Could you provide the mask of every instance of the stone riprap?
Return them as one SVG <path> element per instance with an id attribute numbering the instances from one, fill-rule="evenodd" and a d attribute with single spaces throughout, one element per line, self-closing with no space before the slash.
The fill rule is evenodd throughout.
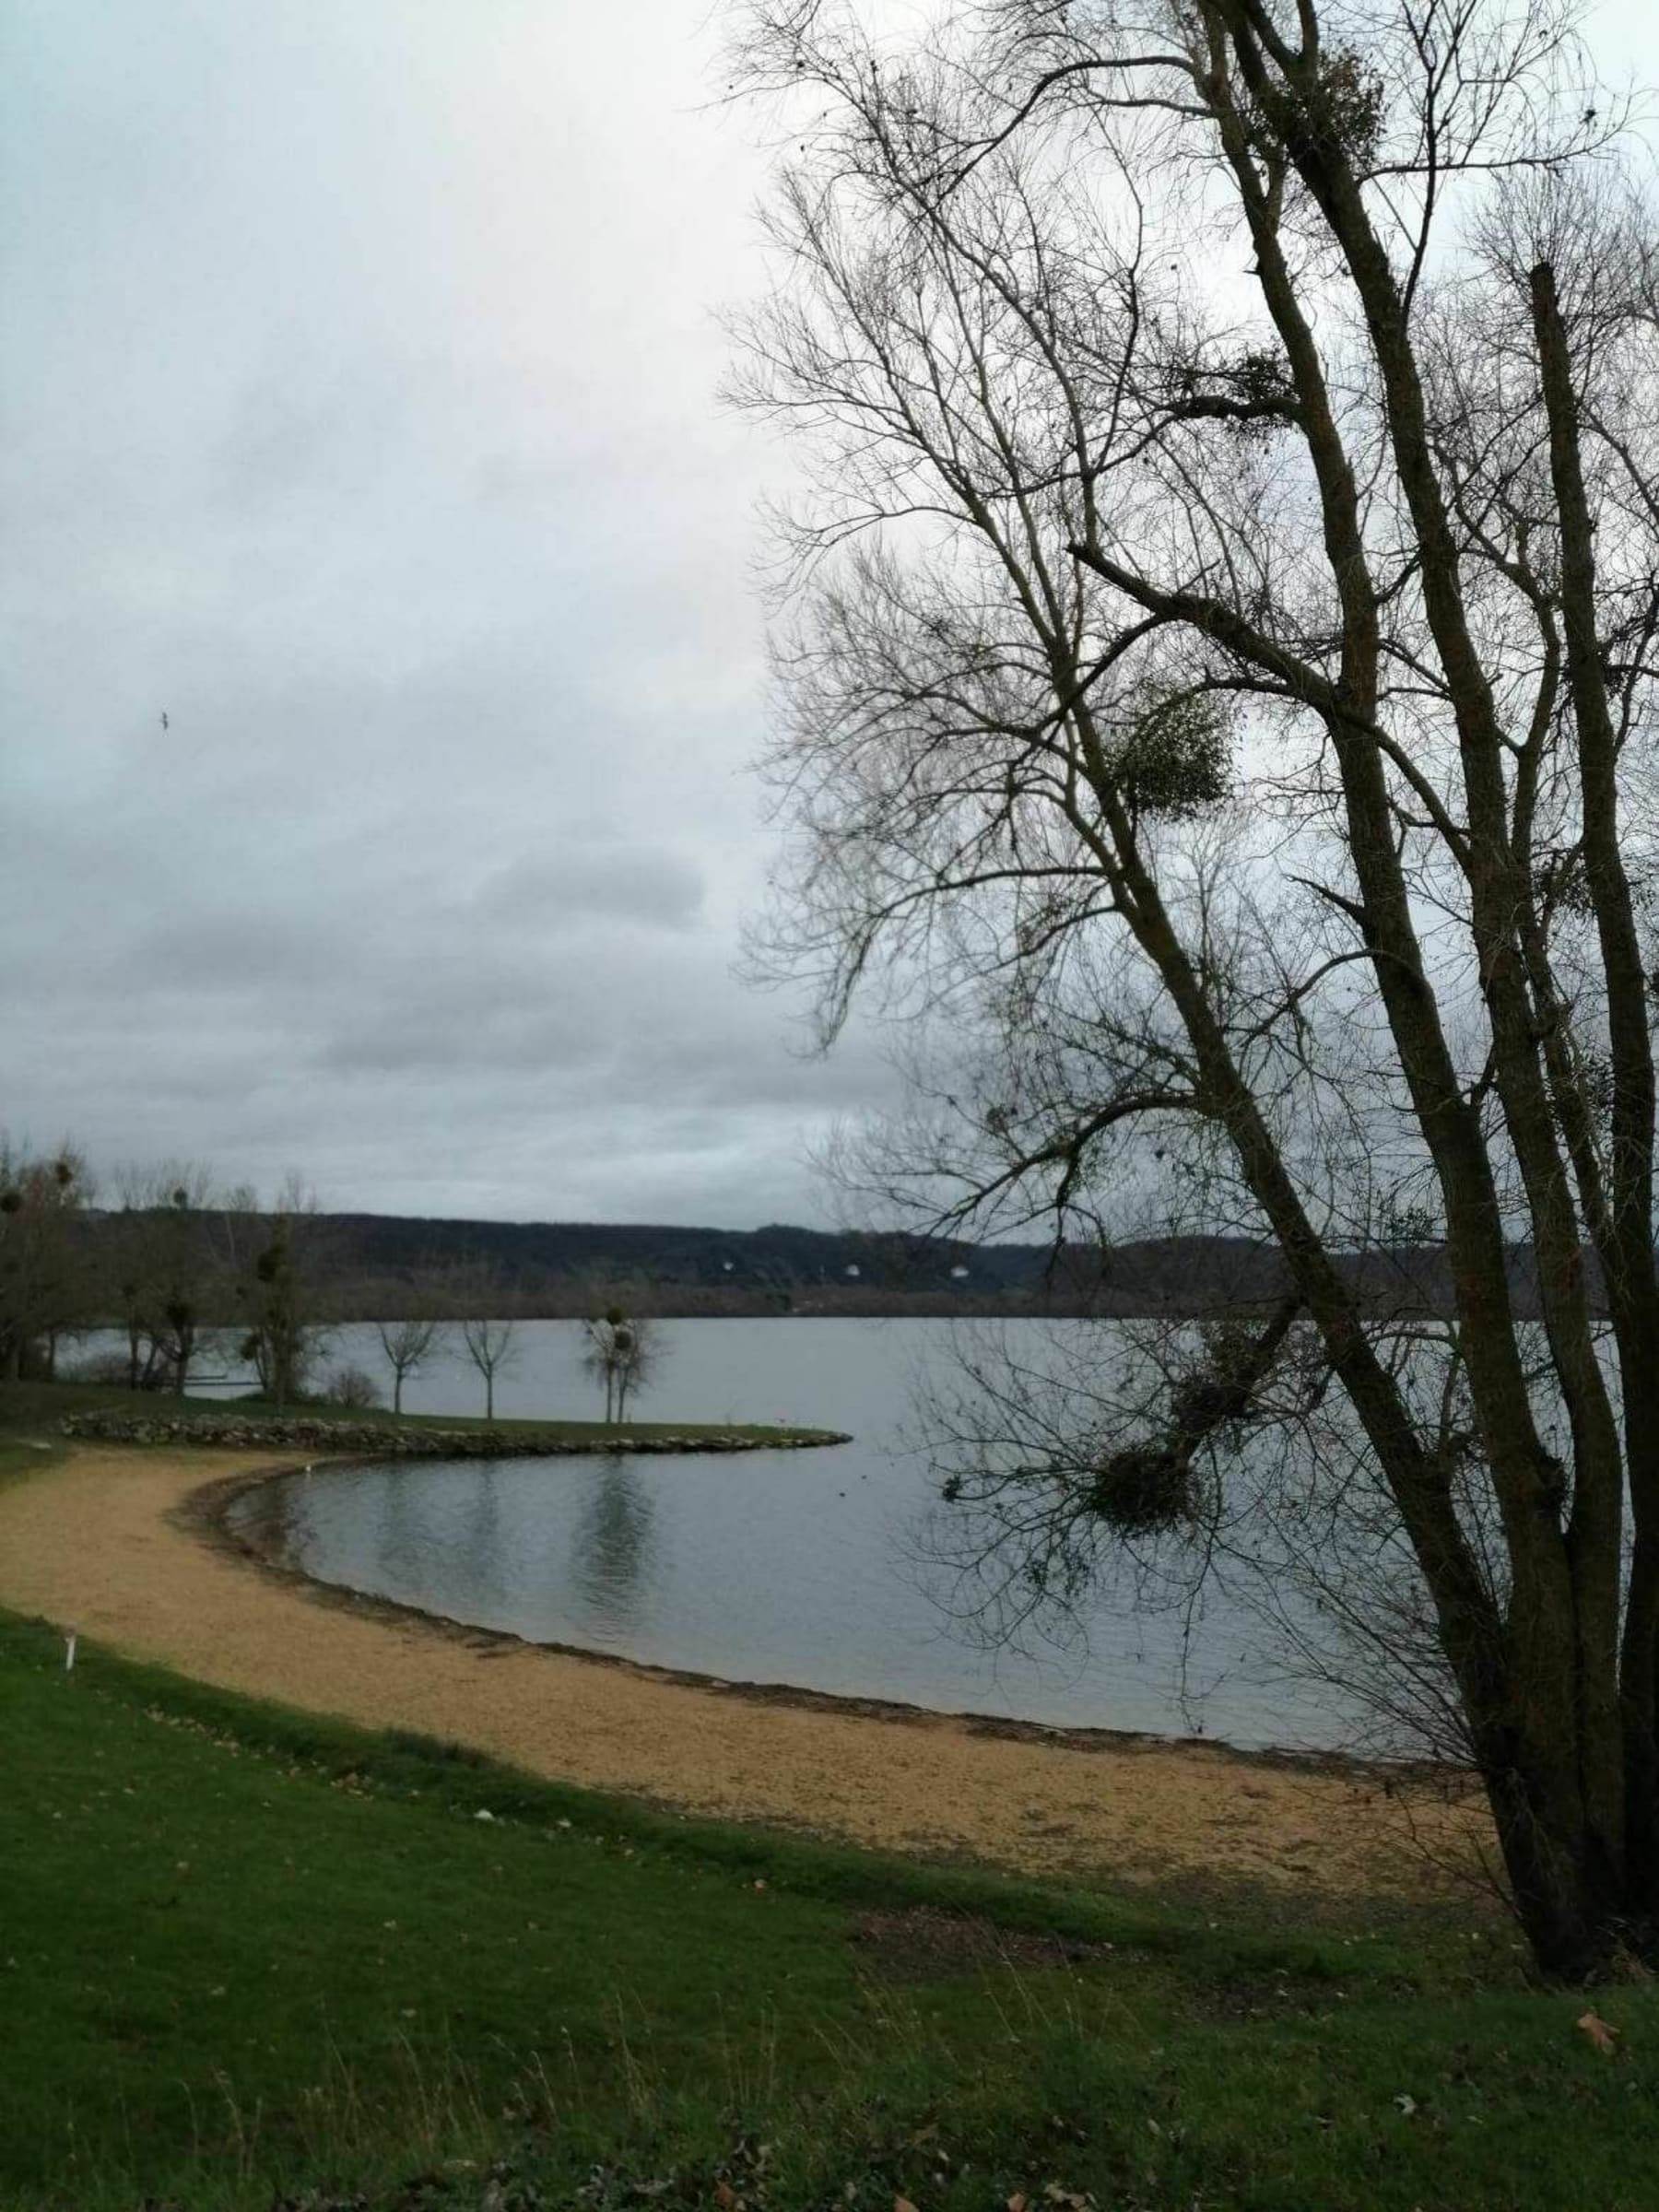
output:
<path id="1" fill-rule="evenodd" d="M 95 1411 L 66 1415 L 59 1424 L 65 1436 L 107 1442 L 238 1450 L 276 1450 L 368 1457 L 502 1457 L 582 1455 L 615 1452 L 638 1454 L 727 1453 L 821 1447 L 852 1441 L 845 1433 L 788 1429 L 766 1435 L 718 1430 L 571 1435 L 553 1430 L 408 1428 L 398 1424 L 281 1418 L 247 1419 L 233 1415 L 176 1418 Z"/>

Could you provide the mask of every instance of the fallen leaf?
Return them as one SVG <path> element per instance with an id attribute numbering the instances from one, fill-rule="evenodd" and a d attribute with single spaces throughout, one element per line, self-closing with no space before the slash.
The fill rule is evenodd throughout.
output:
<path id="1" fill-rule="evenodd" d="M 1609 2057 L 1616 2055 L 1618 2039 L 1620 2031 L 1603 2019 L 1593 2010 L 1588 2010 L 1578 2018 L 1575 2025 L 1597 2051 Z"/>
<path id="2" fill-rule="evenodd" d="M 1408 2094 L 1403 2093 L 1394 2097 L 1393 2101 L 1404 2116 L 1410 2117 L 1418 2111 L 1417 2101 Z"/>

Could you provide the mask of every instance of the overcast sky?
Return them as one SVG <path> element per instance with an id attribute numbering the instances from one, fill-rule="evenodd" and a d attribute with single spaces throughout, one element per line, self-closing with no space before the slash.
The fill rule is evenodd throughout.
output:
<path id="1" fill-rule="evenodd" d="M 755 499 L 787 480 L 787 456 L 717 407 L 724 346 L 713 314 L 760 281 L 750 212 L 764 170 L 741 122 L 711 107 L 719 23 L 700 0 L 1 0 L 0 152 L 5 666 L 0 672 L 0 1129 L 48 1145 L 67 1133 L 102 1161 L 182 1155 L 267 1189 L 298 1167 L 329 1206 L 437 1214 L 754 1224 L 825 1216 L 807 1152 L 833 1118 L 888 1096 L 889 1079 L 867 1032 L 824 1063 L 801 1059 L 787 1005 L 734 981 L 737 917 L 757 898 L 771 841 L 747 767 L 764 734 Z M 1652 0 L 1616 0 L 1602 12 L 1608 59 L 1659 78 Z"/>

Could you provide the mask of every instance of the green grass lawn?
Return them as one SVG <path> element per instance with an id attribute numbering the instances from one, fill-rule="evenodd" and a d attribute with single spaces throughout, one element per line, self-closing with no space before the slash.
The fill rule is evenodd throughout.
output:
<path id="1" fill-rule="evenodd" d="M 339 2208 L 714 2206 L 721 2211 L 987 2207 L 1023 2196 L 1031 2212 L 1341 2207 L 1641 2209 L 1659 2205 L 1659 2000 L 1632 1986 L 1596 1993 L 1595 2009 L 1623 2032 L 1613 2059 L 1574 2029 L 1583 1994 L 1528 1992 L 1504 1928 L 1475 1913 L 1375 1933 L 1300 1930 L 1239 1896 L 1195 1912 L 1136 1894 L 1063 1893 L 669 1817 L 526 1778 L 421 1740 L 369 1734 L 218 1693 L 82 1645 L 73 1676 L 51 1630 L 0 1615 L 0 2206 L 36 2208 Z"/>

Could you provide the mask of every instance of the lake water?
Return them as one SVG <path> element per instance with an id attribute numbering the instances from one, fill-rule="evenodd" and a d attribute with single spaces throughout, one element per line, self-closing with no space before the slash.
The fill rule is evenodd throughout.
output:
<path id="1" fill-rule="evenodd" d="M 659 1378 L 636 1412 L 658 1420 L 801 1423 L 852 1431 L 855 1441 L 837 1448 L 738 1454 L 412 1463 L 291 1478 L 242 1501 L 293 1564 L 324 1579 L 488 1628 L 715 1676 L 1046 1723 L 1210 1735 L 1241 1745 L 1331 1745 L 1344 1740 L 1346 1724 L 1309 1688 L 1276 1684 L 1253 1619 L 1215 1601 L 1196 1621 L 1137 1609 L 1127 1589 L 1098 1591 L 1081 1615 L 1082 1641 L 1065 1649 L 982 1650 L 952 1619 L 950 1586 L 924 1558 L 923 1523 L 936 1505 L 935 1480 L 905 1433 L 916 1375 L 950 1359 L 949 1322 L 782 1319 L 665 1321 Z M 497 1412 L 513 1417 L 597 1418 L 598 1390 L 582 1372 L 575 1324 L 523 1324 L 513 1370 L 497 1380 Z M 409 1381 L 405 1408 L 426 1413 L 481 1413 L 483 1389 L 476 1371 L 452 1352 Z M 371 1329 L 340 1331 L 331 1357 L 383 1371 Z"/>

